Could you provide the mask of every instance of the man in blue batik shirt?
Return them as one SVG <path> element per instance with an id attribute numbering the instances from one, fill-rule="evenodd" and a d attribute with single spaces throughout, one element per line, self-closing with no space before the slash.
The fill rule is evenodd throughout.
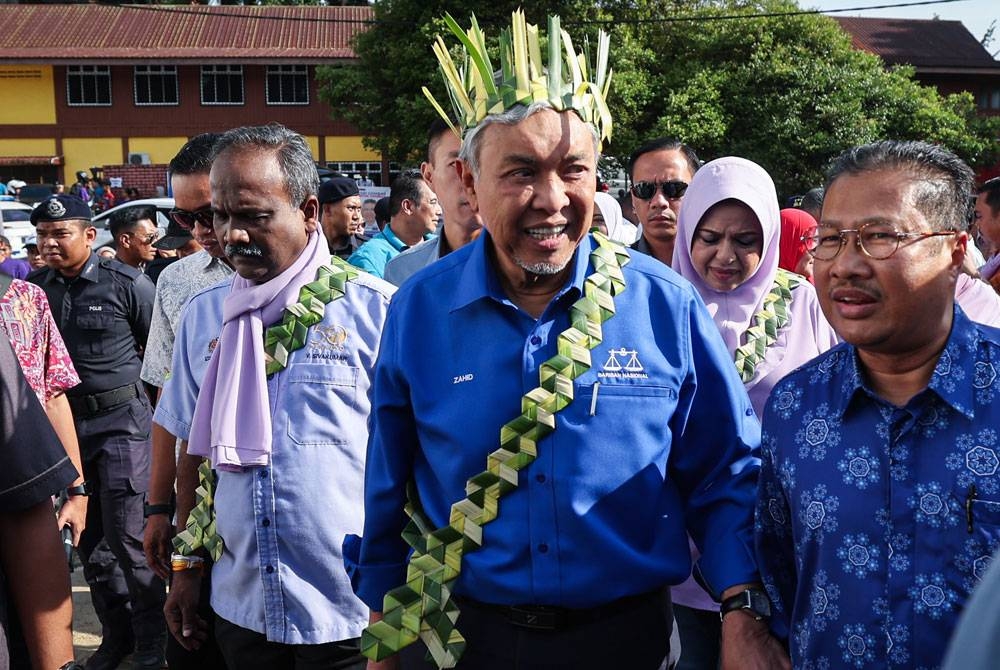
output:
<path id="1" fill-rule="evenodd" d="M 688 532 L 701 550 L 700 573 L 715 595 L 739 598 L 759 580 L 751 543 L 759 425 L 717 330 L 693 287 L 664 265 L 635 254 L 623 269 L 625 288 L 613 297 L 615 314 L 601 325 L 602 340 L 590 353 L 590 365 L 571 383 L 574 399 L 554 416 L 555 431 L 537 441 L 537 459 L 517 474 L 517 487 L 500 500 L 498 516 L 483 527 L 482 547 L 462 553 L 460 574 L 449 586 L 461 611 L 457 626 L 467 642 L 458 668 L 657 669 L 667 654 L 671 627 L 664 587 L 682 582 L 691 572 Z M 357 595 L 372 609 L 372 621 L 392 626 L 396 616 L 383 616 L 383 596 L 406 579 L 408 548 L 401 538 L 409 481 L 429 521 L 437 528 L 448 525 L 450 507 L 466 496 L 466 480 L 485 469 L 488 455 L 500 445 L 501 427 L 521 412 L 522 396 L 540 385 L 539 367 L 555 355 L 558 337 L 570 327 L 570 310 L 601 265 L 591 256 L 599 242 L 590 236 L 598 142 L 597 129 L 572 109 L 558 111 L 545 100 L 487 116 L 466 133 L 459 158 L 468 202 L 482 217 L 486 231 L 475 241 L 416 273 L 392 299 L 376 369 L 366 476 L 364 539 L 345 553 Z M 733 611 L 723 624 L 723 668 L 787 668 L 782 650 L 759 617 Z M 423 649 L 415 644 L 371 667 L 422 667 Z"/>
<path id="2" fill-rule="evenodd" d="M 773 391 L 764 415 L 763 461 L 757 508 L 757 553 L 773 607 L 772 630 L 788 640 L 795 668 L 930 668 L 940 665 L 950 633 L 966 600 L 1000 544 L 1000 455 L 997 361 L 1000 356 L 1000 331 L 970 321 L 954 303 L 954 286 L 964 258 L 973 172 L 953 154 L 926 143 L 886 141 L 851 149 L 836 160 L 830 172 L 820 224 L 813 245 L 816 284 L 824 314 L 845 342 L 788 376 Z"/>

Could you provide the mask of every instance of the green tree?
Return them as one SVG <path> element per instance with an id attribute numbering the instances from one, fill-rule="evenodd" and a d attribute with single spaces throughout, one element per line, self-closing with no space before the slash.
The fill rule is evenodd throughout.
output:
<path id="1" fill-rule="evenodd" d="M 800 10 L 794 0 L 605 0 L 599 3 L 559 0 L 526 8 L 529 21 L 543 25 L 546 13 L 558 13 L 576 40 L 603 27 L 611 33 L 614 76 L 609 104 L 615 120 L 614 136 L 604 152 L 622 162 L 641 141 L 660 135 L 674 136 L 693 145 L 704 158 L 735 154 L 757 161 L 772 173 L 780 193 L 795 194 L 820 183 L 826 162 L 848 146 L 881 138 L 918 139 L 940 142 L 977 167 L 996 160 L 1000 119 L 978 119 L 970 94 L 943 96 L 914 82 L 912 68 L 886 69 L 878 57 L 857 51 L 835 21 L 820 15 L 759 16 Z M 442 95 L 440 79 L 430 46 L 435 34 L 448 34 L 440 18 L 446 10 L 465 25 L 472 10 L 493 39 L 520 2 L 478 3 L 459 0 L 427 4 L 414 0 L 384 0 L 375 4 L 375 24 L 356 39 L 356 64 L 322 69 L 322 97 L 366 136 L 366 144 L 396 160 L 417 159 L 426 143 L 425 130 L 435 114 L 419 91 L 423 84 Z"/>

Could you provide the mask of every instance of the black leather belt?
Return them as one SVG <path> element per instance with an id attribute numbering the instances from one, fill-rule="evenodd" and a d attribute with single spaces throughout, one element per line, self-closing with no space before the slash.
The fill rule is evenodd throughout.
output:
<path id="1" fill-rule="evenodd" d="M 72 411 L 75 416 L 88 416 L 112 409 L 138 397 L 138 390 L 135 384 L 131 384 L 106 391 L 82 396 L 72 397 L 67 396 Z"/>
<path id="2" fill-rule="evenodd" d="M 625 597 L 600 606 L 583 609 L 573 609 L 555 606 L 535 605 L 527 605 L 511 606 L 486 603 L 459 596 L 454 597 L 460 607 L 469 607 L 499 614 L 515 627 L 545 631 L 552 631 L 601 621 L 633 610 L 655 599 L 666 601 L 667 589 L 658 589 L 653 591 Z"/>

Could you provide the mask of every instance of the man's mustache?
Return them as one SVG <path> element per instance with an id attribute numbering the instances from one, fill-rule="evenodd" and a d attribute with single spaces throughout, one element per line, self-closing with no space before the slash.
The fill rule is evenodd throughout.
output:
<path id="1" fill-rule="evenodd" d="M 262 249 L 257 245 L 252 243 L 250 244 L 242 245 L 230 244 L 225 246 L 225 253 L 227 257 L 242 256 L 253 257 L 258 258 L 263 257 L 264 253 Z"/>

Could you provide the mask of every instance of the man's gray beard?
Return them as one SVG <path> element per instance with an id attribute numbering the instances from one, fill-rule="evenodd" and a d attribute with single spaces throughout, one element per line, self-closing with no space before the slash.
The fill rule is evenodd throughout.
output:
<path id="1" fill-rule="evenodd" d="M 529 273 L 541 276 L 548 276 L 558 274 L 566 268 L 569 262 L 569 259 L 565 262 L 561 264 L 545 263 L 543 262 L 531 264 L 527 263 L 520 259 L 515 257 L 514 260 L 518 266 Z"/>

